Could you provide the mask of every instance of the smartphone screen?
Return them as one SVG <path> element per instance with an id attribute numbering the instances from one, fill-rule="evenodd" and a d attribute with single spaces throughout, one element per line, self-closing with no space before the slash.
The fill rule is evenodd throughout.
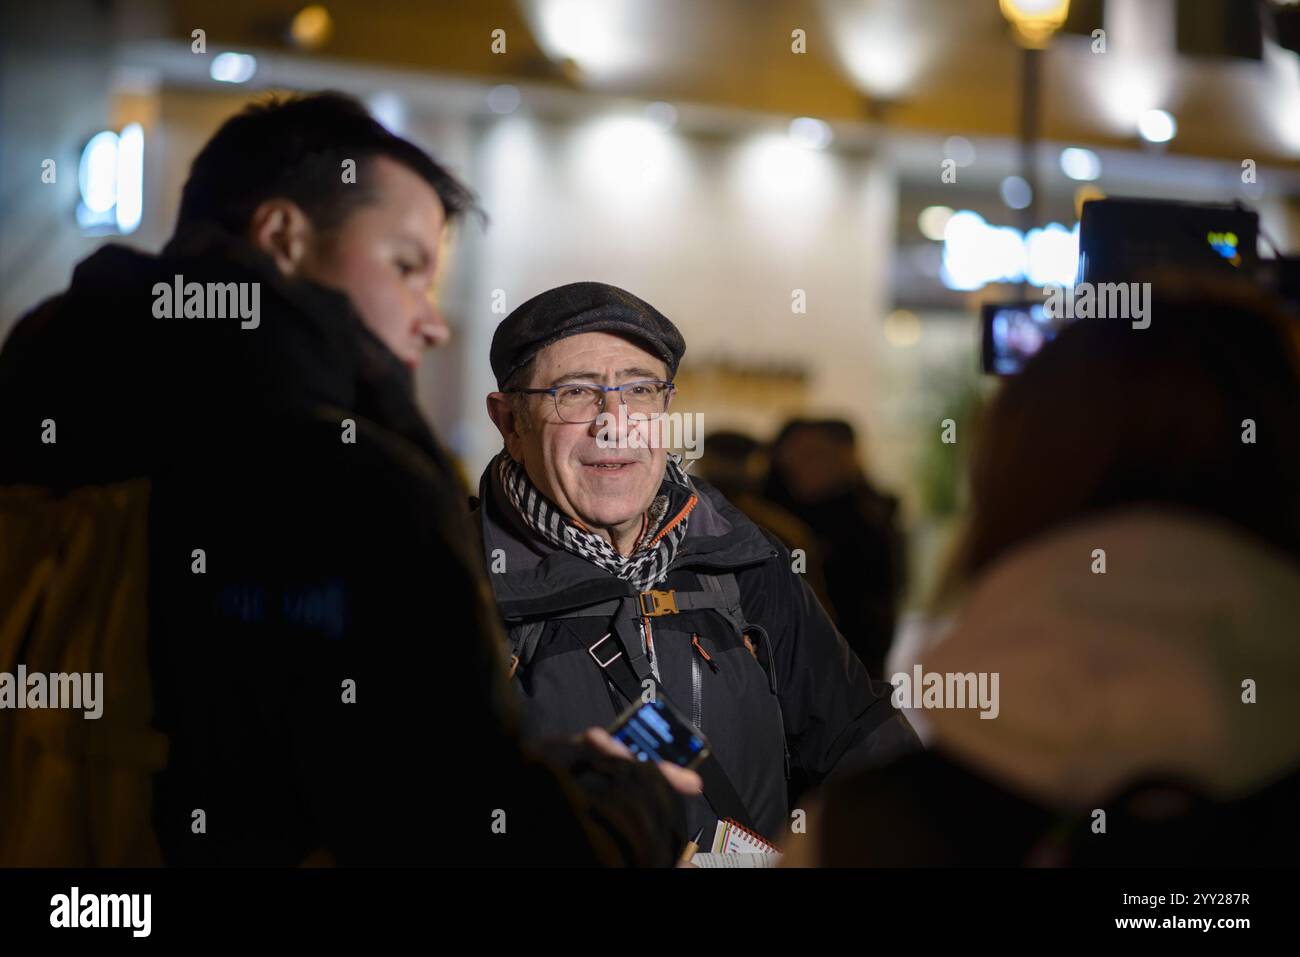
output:
<path id="1" fill-rule="evenodd" d="M 983 342 L 983 370 L 996 375 L 1013 375 L 1019 372 L 1025 363 L 1055 336 L 1064 323 L 1048 314 L 1043 303 L 1027 302 L 1014 304 L 987 304 L 982 307 Z"/>
<path id="2" fill-rule="evenodd" d="M 612 736 L 627 746 L 638 759 L 644 761 L 667 761 L 686 768 L 694 767 L 708 755 L 708 745 L 702 734 L 674 707 L 663 698 L 648 702 L 639 702 L 625 712 L 608 731 Z"/>

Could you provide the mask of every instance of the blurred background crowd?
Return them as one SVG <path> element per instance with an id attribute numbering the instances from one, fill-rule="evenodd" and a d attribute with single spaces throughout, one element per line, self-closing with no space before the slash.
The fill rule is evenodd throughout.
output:
<path id="1" fill-rule="evenodd" d="M 455 235 L 440 286 L 440 305 L 455 334 L 419 371 L 420 404 L 470 477 L 500 446 L 481 404 L 491 385 L 486 345 L 503 314 L 542 289 L 587 278 L 623 286 L 655 304 L 681 328 L 689 344 L 675 409 L 703 412 L 708 450 L 697 467 L 808 545 L 815 578 L 842 623 L 886 620 L 897 595 L 904 611 L 928 597 L 964 493 L 956 466 L 961 444 L 941 442 L 939 422 L 969 412 L 990 389 L 978 372 L 978 303 L 1074 277 L 1080 202 L 1102 194 L 1249 202 L 1280 249 L 1300 248 L 1300 66 L 1289 48 L 1295 4 L 1233 0 L 1074 0 L 1070 4 L 925 0 L 600 0 L 335 0 L 331 3 L 53 0 L 6 10 L 0 222 L 0 338 L 21 314 L 65 285 L 73 265 L 105 241 L 158 249 L 170 234 L 189 161 L 218 124 L 267 90 L 336 88 L 360 96 L 385 124 L 428 149 L 477 189 L 489 221 L 468 223 Z M 1044 10 L 1063 13 L 1036 41 L 1016 31 Z M 42 181 L 43 160 L 54 159 L 58 179 Z M 878 580 L 880 595 L 849 584 Z"/>

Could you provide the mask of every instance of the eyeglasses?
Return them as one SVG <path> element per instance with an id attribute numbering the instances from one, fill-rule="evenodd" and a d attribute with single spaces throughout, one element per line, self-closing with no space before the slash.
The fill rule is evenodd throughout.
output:
<path id="1" fill-rule="evenodd" d="M 654 415 L 666 411 L 669 399 L 675 388 L 672 382 L 660 380 L 640 380 L 616 386 L 570 383 L 542 389 L 509 389 L 506 394 L 546 394 L 552 396 L 559 419 L 567 423 L 585 424 L 595 421 L 604 410 L 608 393 L 617 392 L 630 415 Z"/>

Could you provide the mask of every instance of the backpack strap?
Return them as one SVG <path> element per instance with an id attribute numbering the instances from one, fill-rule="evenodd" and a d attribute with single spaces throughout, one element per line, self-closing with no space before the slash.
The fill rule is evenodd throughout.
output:
<path id="1" fill-rule="evenodd" d="M 507 637 L 510 660 L 509 675 L 512 679 L 519 668 L 528 666 L 536 651 L 547 622 L 564 618 L 595 617 L 609 619 L 616 613 L 620 605 L 620 599 L 614 599 L 593 605 L 545 616 L 543 618 L 516 622 L 507 625 Z"/>
<path id="2" fill-rule="evenodd" d="M 706 590 L 698 592 L 662 591 L 654 590 L 551 614 L 542 619 L 515 623 L 508 628 L 512 678 L 520 666 L 527 666 L 535 653 L 547 621 L 569 618 L 601 618 L 612 623 L 610 631 L 586 650 L 612 686 L 628 705 L 641 700 L 647 680 L 657 696 L 667 697 L 655 675 L 643 648 L 637 619 L 663 616 L 685 610 L 715 609 L 743 635 L 746 624 L 740 605 L 740 592 L 734 574 L 718 575 L 698 575 Z M 754 819 L 716 756 L 712 754 L 696 770 L 701 776 L 705 797 L 717 817 L 728 819 L 756 833 L 760 833 Z M 615 701 L 616 712 L 621 709 Z M 788 778 L 788 749 L 786 755 Z"/>
<path id="3" fill-rule="evenodd" d="M 508 677 L 513 678 L 521 665 L 527 666 L 535 652 L 546 624 L 545 620 L 535 620 L 508 626 L 507 636 L 510 665 Z"/>
<path id="4" fill-rule="evenodd" d="M 529 664 L 536 649 L 546 622 L 559 619 L 594 617 L 608 620 L 617 616 L 623 608 L 621 617 L 633 621 L 638 617 L 652 618 L 692 610 L 713 609 L 722 614 L 740 635 L 748 627 L 740 603 L 740 590 L 734 574 L 711 575 L 696 573 L 705 590 L 697 592 L 651 590 L 629 598 L 608 600 L 583 607 L 546 615 L 541 619 L 517 622 L 508 626 L 508 639 L 512 676 L 518 668 Z M 651 670 L 647 660 L 644 669 L 648 676 Z M 644 658 L 644 653 L 638 653 L 637 657 Z M 634 645 L 639 646 L 639 635 Z"/>
<path id="5" fill-rule="evenodd" d="M 629 705 L 640 700 L 646 680 L 653 683 L 655 694 L 667 698 L 652 672 L 641 645 L 636 623 L 641 607 L 640 596 L 630 596 L 619 603 L 624 606 L 617 611 L 612 631 L 590 648 L 589 652 L 597 664 L 626 700 Z M 715 754 L 711 753 L 696 769 L 701 778 L 705 797 L 717 817 L 729 819 L 759 834 L 752 816 Z M 617 648 L 610 647 L 616 641 Z"/>
<path id="6" fill-rule="evenodd" d="M 727 619 L 739 635 L 743 635 L 747 625 L 747 620 L 741 605 L 739 585 L 734 574 L 729 572 L 721 575 L 713 575 L 697 571 L 697 577 L 705 590 L 701 593 L 694 593 L 683 596 L 688 599 L 687 608 L 714 608 Z"/>

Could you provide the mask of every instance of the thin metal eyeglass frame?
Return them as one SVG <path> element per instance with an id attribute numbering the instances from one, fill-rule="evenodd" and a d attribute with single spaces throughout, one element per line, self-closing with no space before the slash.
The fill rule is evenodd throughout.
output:
<path id="1" fill-rule="evenodd" d="M 604 386 L 591 383 L 562 383 L 554 387 L 505 390 L 505 394 L 546 394 L 551 395 L 556 412 L 560 420 L 569 424 L 589 424 L 595 421 L 605 412 L 607 395 L 611 392 L 620 392 L 620 404 L 627 406 L 626 397 L 623 393 L 625 389 L 641 385 L 652 384 L 664 387 L 663 395 L 664 407 L 660 412 L 666 411 L 670 396 L 675 392 L 675 385 L 672 381 L 648 379 L 641 379 L 615 386 Z M 589 419 L 573 421 L 565 418 L 558 401 L 558 392 L 562 389 L 572 387 L 600 390 L 603 394 L 600 400 L 599 411 Z"/>

